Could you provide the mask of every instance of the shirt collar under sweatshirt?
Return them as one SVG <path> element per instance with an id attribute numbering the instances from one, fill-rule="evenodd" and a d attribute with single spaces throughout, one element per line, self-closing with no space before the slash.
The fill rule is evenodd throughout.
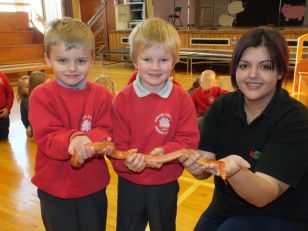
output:
<path id="1" fill-rule="evenodd" d="M 172 90 L 173 86 L 173 84 L 171 80 L 169 79 L 167 80 L 165 85 L 159 92 L 155 93 L 152 92 L 148 90 L 142 85 L 141 80 L 139 75 L 138 73 L 135 81 L 134 79 L 133 86 L 135 91 L 138 97 L 143 97 L 147 96 L 152 93 L 155 94 L 159 95 L 162 98 L 168 98 Z"/>
<path id="2" fill-rule="evenodd" d="M 76 85 L 69 85 L 65 83 L 61 80 L 57 78 L 56 77 L 56 82 L 60 85 L 66 88 L 68 88 L 78 90 L 82 90 L 86 88 L 87 82 L 86 80 L 81 81 L 81 82 Z"/>

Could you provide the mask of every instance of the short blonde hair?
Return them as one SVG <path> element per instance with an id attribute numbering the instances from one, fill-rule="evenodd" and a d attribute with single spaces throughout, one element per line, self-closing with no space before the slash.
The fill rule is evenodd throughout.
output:
<path id="1" fill-rule="evenodd" d="M 28 97 L 29 93 L 28 91 L 28 93 L 24 90 L 23 86 L 23 82 L 29 80 L 29 76 L 27 75 L 26 75 L 22 76 L 22 77 L 18 79 L 17 84 L 17 102 L 19 102 L 26 99 Z M 27 83 L 28 85 L 30 84 L 28 83 Z"/>
<path id="2" fill-rule="evenodd" d="M 202 72 L 200 78 L 200 86 L 203 90 L 207 90 L 211 88 L 216 82 L 216 75 L 215 71 L 211 70 L 206 70 Z"/>
<path id="3" fill-rule="evenodd" d="M 93 33 L 89 27 L 84 23 L 80 20 L 67 17 L 60 19 L 56 19 L 47 24 L 45 28 L 45 38 L 44 36 L 45 52 L 49 58 L 50 52 L 50 48 L 54 45 L 58 45 L 64 43 L 67 50 L 75 48 L 79 48 L 81 47 L 90 49 L 93 55 L 95 51 L 95 38 Z"/>
<path id="4" fill-rule="evenodd" d="M 113 80 L 108 77 L 104 75 L 102 75 L 97 77 L 96 77 L 93 82 L 105 87 L 110 93 L 115 94 L 115 85 L 113 81 Z"/>
<path id="5" fill-rule="evenodd" d="M 137 59 L 137 55 L 141 48 L 142 49 L 147 48 L 157 44 L 163 44 L 164 48 L 172 53 L 173 61 L 174 66 L 179 60 L 179 52 L 181 41 L 178 33 L 176 29 L 170 24 L 164 20 L 159 18 L 154 17 L 143 21 L 138 24 L 132 31 L 129 36 L 130 50 L 130 56 L 132 61 L 136 64 Z"/>

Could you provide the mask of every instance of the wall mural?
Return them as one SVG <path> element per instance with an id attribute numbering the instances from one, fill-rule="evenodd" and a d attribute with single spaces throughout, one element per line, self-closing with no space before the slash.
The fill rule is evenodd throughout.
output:
<path id="1" fill-rule="evenodd" d="M 223 26 L 259 26 L 263 25 L 282 26 L 299 26 L 303 25 L 306 8 L 306 0 L 256 0 L 245 0 L 241 1 L 234 1 L 229 4 L 228 9 L 228 15 L 222 15 L 219 20 L 219 24 Z M 229 10 L 230 4 L 235 4 L 231 7 L 233 12 Z"/>
<path id="2" fill-rule="evenodd" d="M 238 13 L 245 11 L 244 10 L 242 1 L 234 1 L 234 2 L 229 3 L 227 8 L 228 14 L 222 14 L 219 18 L 219 25 L 226 27 L 231 26 L 232 26 L 235 24 L 236 16 Z"/>
<path id="3" fill-rule="evenodd" d="M 297 25 L 301 25 L 303 24 L 306 7 L 304 3 L 297 5 L 296 5 L 289 3 L 286 0 L 282 6 L 281 10 L 282 14 L 281 16 L 283 16 L 282 18 L 282 22 L 286 25 L 293 25 L 291 24 Z"/>

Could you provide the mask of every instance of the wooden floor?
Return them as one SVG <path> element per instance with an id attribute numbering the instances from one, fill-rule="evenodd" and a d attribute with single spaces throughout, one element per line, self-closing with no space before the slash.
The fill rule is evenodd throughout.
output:
<path id="1" fill-rule="evenodd" d="M 40 215 L 40 207 L 38 198 L 36 188 L 30 181 L 33 174 L 36 145 L 32 139 L 27 137 L 23 126 L 20 119 L 19 106 L 15 100 L 10 116 L 11 122 L 9 139 L 6 141 L 0 141 L 0 231 L 43 231 L 44 229 Z M 205 181 L 198 181 L 191 177 L 189 173 L 185 172 L 179 179 L 180 185 L 180 191 L 178 199 L 177 228 L 178 231 L 188 231 L 192 230 L 198 219 L 201 214 L 208 205 L 211 199 L 214 186 L 211 178 Z M 88 78 L 92 80 L 99 75 L 104 74 L 112 78 L 116 85 L 116 90 L 118 91 L 125 86 L 133 67 L 127 64 L 106 65 L 102 66 L 101 62 L 96 62 Z M 111 182 L 107 189 L 108 199 L 109 203 L 107 221 L 107 230 L 111 231 L 115 230 L 116 216 L 117 178 L 110 164 Z M 186 74 L 186 69 L 179 66 L 176 70 L 176 79 L 184 88 L 188 89 L 193 81 L 202 71 L 195 70 L 193 75 Z M 231 88 L 229 77 L 223 74 L 220 74 L 219 82 L 221 86 L 230 90 Z"/>

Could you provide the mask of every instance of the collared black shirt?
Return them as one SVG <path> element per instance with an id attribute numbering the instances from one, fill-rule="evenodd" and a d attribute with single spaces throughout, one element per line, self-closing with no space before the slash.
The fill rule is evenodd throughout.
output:
<path id="1" fill-rule="evenodd" d="M 238 196 L 233 190 L 230 185 L 226 184 L 219 178 L 215 176 L 215 188 L 212 206 L 216 208 L 218 214 L 223 215 L 230 216 L 238 214 L 255 215 L 272 215 L 296 221 L 308 226 L 308 111 L 306 107 L 291 97 L 286 90 L 278 88 L 272 100 L 262 113 L 253 121 L 249 124 L 247 123 L 246 114 L 244 110 L 244 99 L 241 93 L 237 92 L 233 92 L 218 98 L 205 115 L 201 129 L 200 149 L 212 152 L 216 154 L 216 159 L 220 159 L 232 154 L 236 154 L 241 156 L 251 164 L 251 171 L 256 172 L 262 172 L 290 185 L 290 188 L 278 199 L 263 208 L 258 208 L 248 203 Z"/>

